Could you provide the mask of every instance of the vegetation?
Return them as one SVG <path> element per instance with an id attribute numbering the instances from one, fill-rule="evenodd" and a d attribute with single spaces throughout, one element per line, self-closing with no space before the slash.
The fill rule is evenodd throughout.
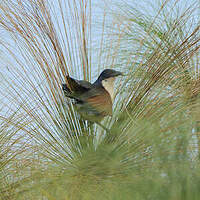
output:
<path id="1" fill-rule="evenodd" d="M 199 199 L 200 193 L 200 169 L 199 165 L 200 153 L 200 80 L 199 55 L 200 29 L 197 12 L 199 8 L 197 3 L 188 3 L 184 7 L 182 1 L 166 0 L 151 8 L 144 3 L 143 8 L 137 8 L 137 3 L 124 3 L 116 7 L 110 5 L 106 10 L 102 11 L 102 23 L 93 22 L 94 15 L 92 2 L 85 0 L 68 1 L 62 0 L 51 1 L 39 0 L 3 0 L 0 5 L 0 54 L 1 58 L 0 87 L 0 200 L 31 199 L 81 200 L 100 199 L 127 200 L 166 199 L 170 200 Z M 61 86 L 67 74 L 82 79 L 92 81 L 103 68 L 115 68 L 127 74 L 116 83 L 116 96 L 113 108 L 113 117 L 106 117 L 100 124 L 92 124 L 81 119 L 74 109 L 69 100 L 65 98 Z M 99 24 L 101 28 L 95 29 Z"/>

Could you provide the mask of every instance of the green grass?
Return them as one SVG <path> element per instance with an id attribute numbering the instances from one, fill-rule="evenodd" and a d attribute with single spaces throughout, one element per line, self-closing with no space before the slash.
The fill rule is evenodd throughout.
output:
<path id="1" fill-rule="evenodd" d="M 2 64 L 8 66 L 1 74 L 0 92 L 1 96 L 0 103 L 0 199 L 5 200 L 37 199 L 64 200 L 88 200 L 92 199 L 131 200 L 163 199 L 169 200 L 198 199 L 200 194 L 199 160 L 200 156 L 199 122 L 200 118 L 199 93 L 200 89 L 199 50 L 199 23 L 192 23 L 199 18 L 195 14 L 198 9 L 198 5 L 189 3 L 183 8 L 179 9 L 181 1 L 166 1 L 161 3 L 150 13 L 140 9 L 136 9 L 135 5 L 121 4 L 119 9 L 102 11 L 102 15 L 111 14 L 115 22 L 113 26 L 103 20 L 102 31 L 97 37 L 102 39 L 94 48 L 92 29 L 97 25 L 92 23 L 92 6 L 90 1 L 55 1 L 56 7 L 50 5 L 49 1 L 13 1 L 3 1 L 0 7 L 0 41 Z M 103 70 L 104 66 L 120 70 L 127 74 L 116 83 L 116 96 L 113 108 L 113 118 L 107 117 L 101 122 L 102 126 L 97 124 L 89 125 L 79 117 L 69 100 L 65 99 L 61 86 L 66 80 L 65 76 L 69 74 L 77 78 L 92 80 L 97 71 Z M 2 37 L 5 32 L 8 38 Z"/>

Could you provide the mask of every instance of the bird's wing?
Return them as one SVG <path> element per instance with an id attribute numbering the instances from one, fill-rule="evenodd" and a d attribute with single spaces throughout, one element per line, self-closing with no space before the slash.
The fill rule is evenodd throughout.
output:
<path id="1" fill-rule="evenodd" d="M 92 84 L 87 81 L 82 81 L 74 79 L 69 76 L 67 76 L 66 79 L 67 79 L 67 83 L 66 84 L 62 84 L 62 87 L 64 92 L 66 96 L 72 98 L 76 98 L 78 97 L 89 90 L 91 88 Z"/>
<path id="2" fill-rule="evenodd" d="M 65 95 L 66 96 L 70 98 L 76 99 L 77 101 L 86 104 L 80 109 L 85 109 L 89 112 L 94 112 L 98 113 L 103 116 L 112 115 L 112 103 L 111 98 L 109 94 L 105 89 L 100 87 L 96 87 L 89 82 L 85 81 L 77 80 L 67 76 L 67 83 L 62 85 Z"/>
<path id="3" fill-rule="evenodd" d="M 96 110 L 99 114 L 103 116 L 112 115 L 112 103 L 111 98 L 109 94 L 105 89 L 101 88 L 102 89 L 98 88 L 99 89 L 94 88 L 85 93 L 81 98 L 84 102 L 86 102 L 88 108 L 88 110 L 90 106 L 92 108 L 90 109 Z"/>
<path id="4" fill-rule="evenodd" d="M 89 82 L 87 81 L 81 80 L 76 81 L 83 87 L 89 89 L 91 89 L 93 85 Z"/>

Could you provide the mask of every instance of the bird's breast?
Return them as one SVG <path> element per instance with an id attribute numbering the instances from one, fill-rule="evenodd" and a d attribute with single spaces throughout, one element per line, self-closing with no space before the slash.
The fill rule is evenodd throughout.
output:
<path id="1" fill-rule="evenodd" d="M 113 78 L 109 78 L 111 79 L 104 80 L 102 81 L 102 85 L 104 88 L 109 94 L 113 103 L 114 99 L 114 83 L 115 79 Z"/>

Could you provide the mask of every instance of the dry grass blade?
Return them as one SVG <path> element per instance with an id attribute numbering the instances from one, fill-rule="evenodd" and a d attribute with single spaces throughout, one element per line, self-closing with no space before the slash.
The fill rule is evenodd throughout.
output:
<path id="1" fill-rule="evenodd" d="M 3 2 L 0 6 L 1 27 L 8 33 L 17 46 L 16 51 L 11 50 L 11 44 L 10 46 L 3 41 L 0 42 L 2 46 L 14 59 L 16 66 L 9 66 L 9 72 L 11 77 L 15 80 L 10 86 L 9 90 L 3 95 L 8 97 L 9 105 L 13 104 L 21 110 L 25 119 L 31 122 L 27 126 L 31 127 L 31 131 L 26 132 L 36 138 L 43 144 L 48 153 L 50 147 L 68 161 L 72 160 L 69 152 L 78 152 L 81 147 L 81 143 L 77 146 L 77 141 L 82 134 L 88 134 L 84 132 L 91 132 L 88 128 L 81 125 L 83 123 L 78 117 L 70 103 L 64 103 L 63 94 L 61 88 L 62 83 L 66 81 L 65 76 L 71 72 L 80 75 L 83 71 L 84 79 L 90 79 L 91 75 L 91 56 L 89 51 L 90 39 L 90 29 L 91 17 L 89 12 L 91 3 L 87 1 L 68 3 L 64 1 L 58 0 L 57 5 L 61 11 L 60 15 L 56 13 L 56 8 L 50 6 L 50 2 L 44 1 L 17 1 Z M 66 16 L 67 10 L 71 16 Z M 89 139 L 85 138 L 86 142 Z"/>
<path id="2" fill-rule="evenodd" d="M 199 195 L 198 180 L 194 179 L 199 170 L 195 167 L 197 163 L 197 154 L 199 147 L 199 72 L 199 24 L 191 24 L 192 13 L 196 12 L 197 7 L 192 4 L 180 11 L 176 10 L 179 1 L 163 1 L 157 10 L 151 13 L 140 11 L 126 4 L 120 6 L 120 13 L 115 12 L 110 24 L 115 23 L 106 35 L 106 15 L 103 16 L 103 26 L 102 35 L 92 38 L 92 0 L 58 0 L 54 1 L 38 0 L 11 0 L 2 2 L 0 6 L 0 22 L 1 34 L 7 33 L 7 38 L 0 37 L 0 42 L 2 62 L 6 63 L 6 69 L 0 77 L 2 82 L 0 89 L 1 98 L 0 127 L 0 168 L 7 172 L 13 180 L 0 182 L 4 184 L 2 192 L 8 193 L 2 198 L 29 199 L 97 199 L 132 199 L 134 195 L 140 199 L 171 199 L 170 192 L 180 200 L 183 192 L 177 193 L 184 187 L 187 179 L 188 190 L 193 198 L 193 190 Z M 112 118 L 106 117 L 101 125 L 90 123 L 81 119 L 70 101 L 65 98 L 61 86 L 66 81 L 66 74 L 78 78 L 91 81 L 93 73 L 105 67 L 118 68 L 126 74 L 117 85 L 117 95 L 113 106 L 114 112 Z M 99 38 L 99 54 L 93 47 L 92 41 Z M 22 147 L 21 151 L 13 152 L 13 148 L 18 149 Z M 95 63 L 100 69 L 91 66 Z M 11 162 L 17 163 L 16 168 Z M 9 193 L 14 195 L 9 198 Z M 152 184 L 156 189 L 152 190 Z M 93 56 L 98 54 L 98 58 Z"/>

